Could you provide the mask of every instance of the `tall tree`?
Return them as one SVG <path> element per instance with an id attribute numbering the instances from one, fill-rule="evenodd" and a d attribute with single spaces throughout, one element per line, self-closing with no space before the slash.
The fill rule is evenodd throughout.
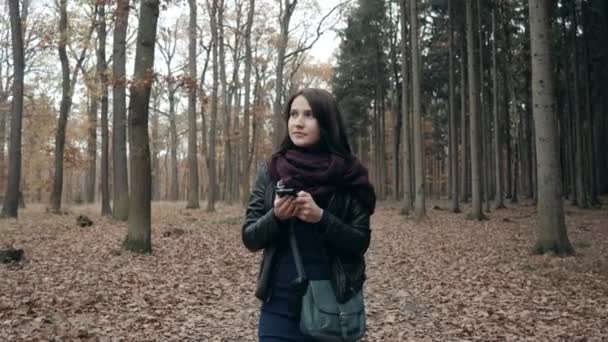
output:
<path id="1" fill-rule="evenodd" d="M 580 107 L 579 73 L 578 42 L 577 36 L 578 26 L 576 0 L 570 0 L 572 20 L 571 36 L 572 42 L 572 47 L 573 61 L 572 65 L 573 83 L 573 104 L 572 102 L 574 117 L 574 153 L 575 162 L 574 164 L 575 170 L 576 194 L 575 192 L 576 203 L 579 208 L 588 208 L 587 196 L 585 190 L 585 183 L 584 179 L 585 165 L 583 143 L 582 117 Z"/>
<path id="2" fill-rule="evenodd" d="M 423 158 L 424 160 L 424 147 L 422 139 L 422 130 L 423 128 L 421 116 L 421 76 L 420 57 L 418 29 L 418 12 L 416 0 L 409 0 L 410 22 L 410 29 L 412 65 L 413 111 L 414 152 L 415 166 L 415 200 L 414 207 L 416 219 L 419 220 L 423 219 L 425 215 L 425 180 Z"/>
<path id="3" fill-rule="evenodd" d="M 460 198 L 462 202 L 467 202 L 470 194 L 470 159 L 469 136 L 468 131 L 469 124 L 467 108 L 467 102 L 466 81 L 467 73 L 465 60 L 466 56 L 465 45 L 466 47 L 466 41 L 465 26 L 463 25 L 459 40 L 460 42 L 460 69 L 460 85 L 459 89 L 460 95 L 460 107 L 461 112 L 460 119 L 461 146 L 462 154 L 462 165 L 460 181 Z"/>
<path id="4" fill-rule="evenodd" d="M 229 86 L 227 100 L 231 104 L 228 108 L 226 114 L 230 119 L 229 136 L 230 145 L 229 164 L 226 172 L 227 178 L 227 200 L 231 203 L 238 200 L 241 189 L 239 182 L 239 178 L 241 171 L 241 165 L 242 155 L 240 135 L 242 133 L 239 114 L 242 105 L 243 89 L 241 82 L 241 69 L 240 69 L 243 51 L 242 44 L 244 37 L 243 31 L 247 29 L 242 25 L 244 12 L 243 9 L 244 1 L 237 1 L 234 17 L 235 22 L 233 24 L 236 29 L 233 35 L 233 42 L 227 44 L 232 51 L 232 79 Z"/>
<path id="5" fill-rule="evenodd" d="M 127 82 L 126 75 L 126 42 L 130 5 L 129 0 L 117 0 L 113 44 L 113 112 L 112 132 L 113 134 L 112 146 L 113 150 L 113 218 L 123 221 L 127 220 L 129 212 L 129 193 L 126 146 L 126 86 Z"/>
<path id="6" fill-rule="evenodd" d="M 210 41 L 208 45 L 201 45 L 206 51 L 206 55 L 204 60 L 203 69 L 199 78 L 200 79 L 198 92 L 202 100 L 200 101 L 201 123 L 201 152 L 206 163 L 208 171 L 209 169 L 210 159 L 210 155 L 208 152 L 208 139 L 207 137 L 208 129 L 206 117 L 206 112 L 208 105 L 207 97 L 204 86 L 204 81 L 205 81 L 210 59 L 212 48 L 211 46 L 212 42 Z M 205 190 L 204 181 L 199 182 L 200 187 L 199 192 L 200 195 L 205 196 Z M 200 176 L 202 177 L 202 173 Z"/>
<path id="7" fill-rule="evenodd" d="M 290 24 L 291 18 L 295 10 L 298 0 L 277 0 L 279 3 L 279 16 L 280 34 L 278 40 L 278 47 L 275 82 L 275 96 L 273 108 L 274 118 L 274 127 L 273 144 L 276 148 L 278 146 L 283 135 L 284 129 L 285 129 L 281 114 L 283 104 L 284 80 L 284 73 L 285 59 L 290 29 Z"/>
<path id="8" fill-rule="evenodd" d="M 401 129 L 401 119 L 400 110 L 401 104 L 399 98 L 400 94 L 399 60 L 398 51 L 400 50 L 399 37 L 400 6 L 397 6 L 395 15 L 395 6 L 389 3 L 389 18 L 388 23 L 389 29 L 389 53 L 391 77 L 390 88 L 390 110 L 392 113 L 391 118 L 393 122 L 393 149 L 392 153 L 393 157 L 393 174 L 392 187 L 388 187 L 388 190 L 391 194 L 394 200 L 400 201 L 400 154 L 399 149 Z M 385 175 L 386 186 L 389 185 L 388 167 L 385 165 L 386 177 Z"/>
<path id="9" fill-rule="evenodd" d="M 402 162 L 403 184 L 403 196 L 401 208 L 401 214 L 408 215 L 412 209 L 411 171 L 410 138 L 410 123 L 408 96 L 409 96 L 408 79 L 407 50 L 407 15 L 406 0 L 400 0 L 400 20 L 401 40 L 400 44 L 401 52 L 401 73 L 402 79 L 401 98 L 402 134 L 401 138 L 402 142 Z"/>
<path id="10" fill-rule="evenodd" d="M 96 176 L 97 164 L 96 165 L 97 149 L 97 126 L 98 128 L 97 119 L 98 111 L 97 88 L 97 78 L 95 75 L 93 84 L 89 89 L 88 120 L 89 127 L 88 128 L 87 150 L 88 164 L 88 169 L 85 178 L 85 203 L 93 203 L 95 200 Z"/>
<path id="11" fill-rule="evenodd" d="M 109 188 L 109 139 L 108 116 L 108 71 L 106 57 L 106 43 L 107 39 L 105 12 L 105 0 L 98 2 L 98 14 L 99 22 L 97 28 L 97 33 L 99 41 L 97 52 L 97 66 L 100 88 L 101 118 L 102 153 L 101 164 L 101 211 L 102 215 L 107 216 L 111 215 L 110 197 Z"/>
<path id="12" fill-rule="evenodd" d="M 454 87 L 453 44 L 453 18 L 454 14 L 452 6 L 452 0 L 448 0 L 448 34 L 449 64 L 448 68 L 449 78 L 448 90 L 449 94 L 449 140 L 449 163 L 451 178 L 451 187 L 450 191 L 451 197 L 451 211 L 456 213 L 460 212 L 459 204 L 458 181 L 458 159 L 457 150 L 458 138 L 456 120 L 456 115 L 454 101 Z"/>
<path id="13" fill-rule="evenodd" d="M 486 147 L 488 136 L 489 127 L 488 124 L 489 121 L 486 114 L 485 77 L 484 50 L 484 37 L 485 33 L 481 15 L 485 2 L 477 0 L 475 12 L 477 18 L 476 23 L 477 25 L 476 30 L 478 42 L 478 47 L 479 59 L 477 64 L 479 68 L 479 81 L 478 85 L 479 96 L 478 121 L 480 140 L 479 150 L 480 156 L 481 185 L 482 201 L 486 203 L 486 211 L 490 211 L 489 204 L 489 187 L 488 185 L 489 173 L 487 153 L 489 149 Z"/>
<path id="14" fill-rule="evenodd" d="M 513 178 L 512 173 L 513 157 L 511 131 L 511 108 L 515 106 L 510 104 L 516 99 L 513 89 L 514 78 L 511 71 L 512 61 L 511 27 L 510 23 L 511 21 L 507 11 L 509 7 L 503 2 L 501 2 L 501 14 L 503 45 L 502 49 L 505 60 L 501 64 L 501 70 L 503 85 L 503 107 L 502 105 L 504 123 L 503 128 L 506 157 L 505 178 L 505 198 L 512 198 L 513 193 L 512 180 Z"/>
<path id="15" fill-rule="evenodd" d="M 566 155 L 564 159 L 566 159 L 568 166 L 569 185 L 568 190 L 569 198 L 573 205 L 577 205 L 577 194 L 576 169 L 575 165 L 576 161 L 575 153 L 576 149 L 575 145 L 576 141 L 575 136 L 576 136 L 574 120 L 575 120 L 573 99 L 571 86 L 572 82 L 572 78 L 570 72 L 570 49 L 568 46 L 568 42 L 572 43 L 567 27 L 568 15 L 567 11 L 563 11 L 563 17 L 561 18 L 563 37 L 563 55 L 565 60 L 567 61 L 564 67 L 565 93 L 567 101 L 566 101 L 568 110 L 565 113 L 564 124 L 564 128 L 566 139 Z"/>
<path id="16" fill-rule="evenodd" d="M 470 127 L 471 160 L 472 170 L 472 210 L 470 217 L 477 220 L 482 220 L 484 216 L 482 209 L 481 166 L 481 155 L 480 146 L 481 142 L 480 135 L 479 104 L 480 103 L 478 61 L 478 55 L 476 50 L 479 46 L 477 40 L 477 26 L 474 19 L 473 0 L 466 0 L 466 14 L 468 65 L 469 87 Z"/>
<path id="17" fill-rule="evenodd" d="M 225 200 L 228 193 L 228 184 L 230 181 L 230 159 L 232 155 L 232 150 L 230 129 L 231 125 L 229 96 L 228 95 L 226 69 L 226 61 L 225 50 L 226 46 L 225 39 L 224 20 L 225 0 L 220 0 L 217 12 L 218 42 L 219 64 L 220 99 L 218 112 L 221 116 L 223 128 L 220 133 L 223 137 L 224 147 L 223 172 L 220 172 L 220 182 L 223 186 L 220 195 L 220 200 Z"/>
<path id="18" fill-rule="evenodd" d="M 244 83 L 244 105 L 243 123 L 242 146 L 241 150 L 244 156 L 247 156 L 250 148 L 249 142 L 250 138 L 250 127 L 251 107 L 250 103 L 251 85 L 251 75 L 253 59 L 252 58 L 252 51 L 251 38 L 253 22 L 255 11 L 255 0 L 249 0 L 249 4 L 247 20 L 245 32 L 245 60 Z M 242 183 L 242 203 L 246 203 L 249 196 L 250 186 L 250 167 L 249 158 L 241 158 L 242 170 Z"/>
<path id="19" fill-rule="evenodd" d="M 559 157 L 559 144 L 557 118 L 555 111 L 555 99 L 553 88 L 552 64 L 550 46 L 550 31 L 549 0 L 529 1 L 530 20 L 532 68 L 533 109 L 536 134 L 537 165 L 539 176 L 543 181 L 539 182 L 538 213 L 538 238 L 535 249 L 538 253 L 553 252 L 560 255 L 574 253 L 573 248 L 569 241 L 565 224 L 562 196 L 561 171 Z"/>
<path id="20" fill-rule="evenodd" d="M 493 106 L 494 134 L 494 145 L 495 183 L 495 209 L 504 208 L 502 184 L 502 176 L 501 157 L 502 153 L 501 134 L 502 130 L 501 123 L 499 116 L 498 95 L 497 66 L 497 46 L 496 42 L 497 38 L 496 27 L 496 20 L 495 9 L 493 8 L 491 13 L 492 27 L 492 74 L 493 98 L 492 102 Z"/>
<path id="21" fill-rule="evenodd" d="M 585 70 L 584 74 L 585 86 L 585 119 L 586 117 L 585 131 L 587 150 L 587 155 L 588 165 L 587 170 L 589 194 L 589 201 L 592 206 L 596 206 L 600 204 L 598 197 L 598 191 L 599 185 L 597 168 L 598 164 L 597 159 L 597 147 L 596 132 L 597 120 L 595 117 L 591 98 L 592 92 L 592 86 L 591 84 L 593 64 L 591 60 L 590 51 L 589 16 L 589 6 L 588 2 L 582 2 L 583 29 L 584 33 L 583 37 L 583 49 Z"/>
<path id="22" fill-rule="evenodd" d="M 53 212 L 59 212 L 61 208 L 61 204 L 63 188 L 64 156 L 66 132 L 66 128 L 72 103 L 73 90 L 76 83 L 78 73 L 80 70 L 88 48 L 88 43 L 95 27 L 95 20 L 92 24 L 85 39 L 85 43 L 78 58 L 70 79 L 70 67 L 66 48 L 69 36 L 68 27 L 67 0 L 60 0 L 59 5 L 60 14 L 59 29 L 60 38 L 58 46 L 58 52 L 61 64 L 62 76 L 62 94 L 59 117 L 57 121 L 57 129 L 55 137 L 54 162 L 54 175 L 51 196 L 50 210 Z M 93 16 L 97 15 L 94 12 Z"/>
<path id="23" fill-rule="evenodd" d="M 160 95 L 160 90 L 157 82 L 152 89 L 151 95 L 153 106 L 151 117 L 152 124 L 150 141 L 151 157 L 151 168 L 152 190 L 152 200 L 160 200 L 160 175 L 158 155 L 160 149 L 159 138 L 159 117 Z"/>
<path id="24" fill-rule="evenodd" d="M 189 42 L 189 53 L 188 70 L 189 74 L 188 95 L 188 120 L 189 124 L 188 135 L 188 197 L 187 209 L 199 209 L 199 198 L 198 190 L 199 186 L 198 171 L 197 146 L 197 131 L 196 108 L 197 84 L 196 86 L 197 72 L 196 58 L 197 52 L 197 41 L 196 37 L 197 33 L 197 27 L 196 23 L 197 17 L 197 7 L 196 0 L 188 0 L 190 11 L 188 32 Z"/>
<path id="25" fill-rule="evenodd" d="M 380 121 L 382 116 L 378 111 L 383 111 L 382 104 L 388 81 L 388 70 L 384 48 L 388 44 L 387 35 L 382 29 L 388 25 L 386 13 L 385 2 L 380 0 L 368 0 L 359 2 L 359 6 L 355 7 L 349 14 L 346 27 L 341 33 L 343 38 L 341 44 L 334 77 L 332 81 L 332 88 L 341 110 L 345 115 L 345 121 L 349 137 L 353 137 L 354 145 L 354 153 L 360 155 L 363 162 L 373 164 L 373 169 L 370 165 L 370 175 L 377 184 L 382 184 L 377 177 L 382 175 L 383 170 L 377 164 L 379 159 L 384 163 L 379 146 L 381 139 L 379 132 L 382 125 Z M 376 144 L 372 139 L 378 139 Z"/>
<path id="26" fill-rule="evenodd" d="M 11 30 L 11 39 L 13 55 L 13 72 L 14 78 L 11 111 L 11 123 L 9 153 L 9 166 L 6 191 L 2 212 L 2 216 L 18 218 L 19 201 L 21 178 L 21 140 L 23 111 L 24 75 L 25 63 L 22 24 L 19 6 L 19 0 L 10 0 L 8 3 L 10 16 Z M 4 172 L 1 168 L 0 172 Z"/>
<path id="27" fill-rule="evenodd" d="M 531 96 L 530 92 L 531 86 L 531 72 L 529 63 L 526 63 L 523 69 L 525 74 L 525 91 L 523 94 L 525 109 L 522 119 L 521 152 L 520 158 L 521 162 L 522 180 L 522 187 L 524 192 L 528 198 L 535 198 L 534 173 L 534 164 L 533 141 L 534 130 L 532 120 Z M 523 33 L 524 43 L 522 49 L 522 57 L 529 62 L 530 45 L 529 30 L 528 25 L 524 25 L 524 35 Z M 528 14 L 525 10 L 524 17 L 526 22 L 529 22 Z"/>
<path id="28" fill-rule="evenodd" d="M 151 89 L 154 78 L 154 53 L 157 24 L 159 13 L 159 0 L 143 0 L 140 5 L 140 17 L 138 31 L 133 82 L 131 87 L 129 127 L 131 182 L 131 188 L 128 221 L 128 232 L 124 245 L 128 250 L 145 253 L 150 253 L 152 249 L 151 242 L 151 177 L 148 126 L 149 102 Z"/>
<path id="29" fill-rule="evenodd" d="M 211 41 L 211 48 L 213 56 L 212 66 L 213 80 L 211 98 L 211 114 L 209 131 L 208 154 L 207 161 L 209 185 L 208 188 L 207 205 L 206 209 L 208 213 L 215 211 L 215 204 L 217 197 L 218 188 L 217 181 L 216 154 L 216 145 L 218 105 L 218 87 L 219 83 L 218 64 L 218 26 L 217 22 L 218 0 L 212 0 L 210 5 L 208 0 L 207 5 L 210 18 L 210 23 L 212 36 Z"/>

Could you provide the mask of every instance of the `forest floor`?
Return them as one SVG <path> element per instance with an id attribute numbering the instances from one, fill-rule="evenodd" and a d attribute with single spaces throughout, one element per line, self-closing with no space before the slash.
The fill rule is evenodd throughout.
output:
<path id="1" fill-rule="evenodd" d="M 19 220 L 0 220 L 0 246 L 8 244 L 25 250 L 25 260 L 17 264 L 0 265 L 0 341 L 255 341 L 259 304 L 253 295 L 260 254 L 252 254 L 242 246 L 240 231 L 244 211 L 242 207 L 218 205 L 217 213 L 209 214 L 203 210 L 185 210 L 185 203 L 154 203 L 153 208 L 153 255 L 137 255 L 120 248 L 127 226 L 99 216 L 99 206 L 72 206 L 67 215 L 50 215 L 40 206 L 33 205 L 21 211 Z M 400 215 L 397 202 L 382 202 L 372 220 L 372 242 L 367 254 L 368 274 L 365 290 L 368 307 L 368 332 L 364 341 L 608 341 L 608 205 L 599 210 L 580 210 L 567 205 L 565 209 L 570 239 L 576 250 L 575 256 L 565 258 L 531 255 L 535 238 L 535 207 L 524 204 L 489 213 L 490 220 L 481 222 L 468 221 L 465 214 L 454 214 L 433 206 L 447 206 L 446 202 L 428 203 L 427 219 L 420 224 Z M 76 216 L 87 214 L 94 222 L 93 227 L 81 228 L 76 225 Z"/>

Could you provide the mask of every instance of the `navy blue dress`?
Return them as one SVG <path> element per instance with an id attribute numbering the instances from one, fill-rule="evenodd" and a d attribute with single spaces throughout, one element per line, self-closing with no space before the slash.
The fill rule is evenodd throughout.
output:
<path id="1" fill-rule="evenodd" d="M 288 300 L 290 292 L 289 284 L 298 276 L 291 248 L 288 244 L 276 253 L 275 270 L 270 283 L 271 293 L 269 300 L 263 303 L 261 309 L 258 334 L 259 342 L 281 342 L 286 341 L 311 342 L 315 340 L 301 334 L 298 326 L 299 322 L 288 315 Z M 312 224 L 297 220 L 294 226 L 294 230 L 306 275 L 310 280 L 330 279 L 329 263 L 321 248 L 322 244 L 319 228 L 326 218 L 325 210 L 320 223 Z"/>

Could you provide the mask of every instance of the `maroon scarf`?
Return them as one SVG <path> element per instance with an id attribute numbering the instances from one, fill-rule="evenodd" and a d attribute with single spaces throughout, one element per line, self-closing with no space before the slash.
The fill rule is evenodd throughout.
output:
<path id="1" fill-rule="evenodd" d="M 305 191 L 311 194 L 317 203 L 325 203 L 333 193 L 339 190 L 346 190 L 355 194 L 358 198 L 369 210 L 372 215 L 375 209 L 376 198 L 374 189 L 368 178 L 368 171 L 355 156 L 342 157 L 329 152 L 319 151 L 310 151 L 294 148 L 276 153 L 272 156 L 269 167 L 269 171 L 273 181 L 283 180 L 286 187 Z"/>

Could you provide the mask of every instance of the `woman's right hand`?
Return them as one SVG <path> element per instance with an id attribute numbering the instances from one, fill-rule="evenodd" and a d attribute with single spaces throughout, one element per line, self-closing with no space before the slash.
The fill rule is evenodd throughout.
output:
<path id="1" fill-rule="evenodd" d="M 283 221 L 295 216 L 297 211 L 297 208 L 295 202 L 295 196 L 286 196 L 282 197 L 276 196 L 274 202 L 274 206 L 273 211 L 276 218 Z"/>

